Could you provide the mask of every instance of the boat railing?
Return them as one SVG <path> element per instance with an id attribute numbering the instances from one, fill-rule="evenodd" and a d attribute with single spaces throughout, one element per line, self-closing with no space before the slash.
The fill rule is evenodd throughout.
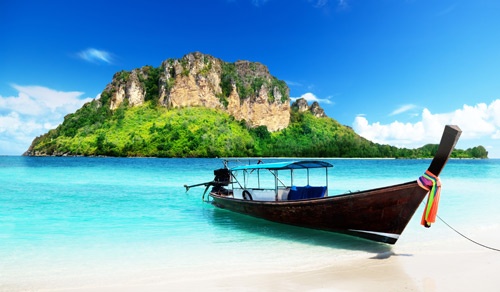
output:
<path id="1" fill-rule="evenodd" d="M 235 198 L 244 199 L 243 192 L 246 191 L 250 193 L 252 200 L 271 201 L 286 201 L 307 199 L 320 198 L 327 196 L 327 186 L 313 186 L 308 185 L 304 186 L 295 186 L 279 187 L 278 189 L 270 188 L 234 188 L 232 192 Z"/>

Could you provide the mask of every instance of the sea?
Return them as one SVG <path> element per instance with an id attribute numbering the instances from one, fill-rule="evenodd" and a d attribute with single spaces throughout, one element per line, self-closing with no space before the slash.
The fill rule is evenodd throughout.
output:
<path id="1" fill-rule="evenodd" d="M 81 289 L 97 286 L 130 285 L 166 281 L 187 281 L 220 274 L 236 275 L 313 270 L 358 258 L 370 258 L 385 254 L 413 254 L 444 245 L 455 246 L 459 244 L 473 250 L 482 248 L 464 237 L 499 248 L 500 242 L 487 235 L 500 232 L 500 159 L 473 160 L 450 160 L 441 174 L 442 190 L 437 222 L 427 229 L 420 225 L 423 203 L 419 208 L 397 243 L 393 246 L 337 234 L 277 224 L 219 209 L 201 199 L 205 187 L 193 187 L 186 192 L 185 186 L 213 180 L 213 170 L 222 167 L 224 159 L 157 158 L 38 157 L 3 156 L 0 160 L 0 291 L 25 291 Z M 428 167 L 430 159 L 320 159 L 331 162 L 334 166 L 328 173 L 329 195 L 339 194 L 416 180 Z M 229 159 L 229 166 L 253 163 L 256 159 Z M 263 159 L 264 163 L 280 161 L 284 159 Z"/>

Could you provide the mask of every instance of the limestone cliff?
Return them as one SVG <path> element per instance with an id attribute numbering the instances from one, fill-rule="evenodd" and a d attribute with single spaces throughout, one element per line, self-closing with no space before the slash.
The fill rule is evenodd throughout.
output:
<path id="1" fill-rule="evenodd" d="M 140 105 L 144 103 L 145 99 L 145 95 L 146 91 L 142 83 L 139 78 L 140 75 L 143 79 L 148 77 L 146 72 L 146 74 L 140 69 L 136 69 L 131 72 L 127 72 L 123 71 L 115 74 L 112 82 L 106 87 L 105 91 L 109 91 L 112 92 L 110 103 L 110 109 L 114 110 L 125 100 L 127 100 L 130 106 Z"/>
<path id="2" fill-rule="evenodd" d="M 285 83 L 272 76 L 266 66 L 259 63 L 244 61 L 229 63 L 205 54 L 197 52 L 186 55 L 180 59 L 169 59 L 164 61 L 158 69 L 148 66 L 132 70 L 131 72 L 123 71 L 115 74 L 112 81 L 105 89 L 103 93 L 110 97 L 110 108 L 115 111 L 124 101 L 130 106 L 140 105 L 149 99 L 159 105 L 171 108 L 198 106 L 221 109 L 225 110 L 239 120 L 244 120 L 250 127 L 265 126 L 271 131 L 276 131 L 287 127 L 290 119 L 290 105 L 289 90 Z"/>
<path id="3" fill-rule="evenodd" d="M 327 117 L 323 109 L 320 107 L 318 102 L 314 101 L 311 106 L 309 106 L 307 101 L 303 98 L 299 98 L 293 103 L 291 107 L 298 110 L 300 112 L 304 112 L 308 111 L 312 113 L 315 116 L 319 118 L 323 117 Z"/>

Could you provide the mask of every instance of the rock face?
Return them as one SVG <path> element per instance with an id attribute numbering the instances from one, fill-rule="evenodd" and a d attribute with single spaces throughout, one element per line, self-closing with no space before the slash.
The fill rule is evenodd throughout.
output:
<path id="1" fill-rule="evenodd" d="M 163 62 L 161 68 L 159 96 L 159 103 L 170 108 L 192 106 L 202 106 L 212 108 L 224 108 L 220 100 L 217 96 L 223 94 L 220 86 L 222 70 L 221 61 L 211 56 L 198 53 L 193 53 L 185 56 L 179 60 L 170 59 Z"/>
<path id="2" fill-rule="evenodd" d="M 308 111 L 312 113 L 315 116 L 319 118 L 323 117 L 327 117 L 323 109 L 319 106 L 318 102 L 314 101 L 310 107 L 309 106 L 307 101 L 303 98 L 299 98 L 293 103 L 291 107 L 299 111 L 300 112 L 304 112 Z"/>
<path id="3" fill-rule="evenodd" d="M 263 81 L 261 85 L 256 87 L 256 91 L 248 96 L 241 96 L 238 92 L 237 87 L 233 86 L 231 93 L 228 99 L 228 112 L 238 120 L 246 120 L 251 127 L 267 126 L 268 130 L 273 131 L 280 130 L 288 126 L 290 117 L 290 107 L 289 90 L 287 86 L 285 93 L 277 86 L 272 86 L 271 80 L 272 76 L 269 73 L 268 68 L 259 63 L 252 63 L 245 61 L 239 61 L 235 63 L 236 70 L 238 75 L 244 77 L 244 88 L 253 87 L 251 83 L 257 80 Z"/>
<path id="4" fill-rule="evenodd" d="M 144 86 L 140 80 L 139 75 L 143 79 L 147 78 L 147 72 L 146 74 L 140 69 L 135 69 L 130 73 L 122 71 L 114 75 L 112 83 L 106 87 L 105 91 L 111 91 L 110 109 L 115 110 L 124 100 L 128 100 L 128 104 L 132 106 L 144 104 L 145 96 L 146 92 Z"/>
<path id="5" fill-rule="evenodd" d="M 259 63 L 244 61 L 238 61 L 234 63 L 228 63 L 208 55 L 197 52 L 186 55 L 180 59 L 169 59 L 163 62 L 159 69 L 148 66 L 128 72 L 124 71 L 115 74 L 112 81 L 104 90 L 110 97 L 110 108 L 114 110 L 127 100 L 129 106 L 141 105 L 149 98 L 160 105 L 171 108 L 198 106 L 225 110 L 239 120 L 243 120 L 251 127 L 266 126 L 269 131 L 276 131 L 287 127 L 290 119 L 290 105 L 289 90 L 285 83 L 277 79 L 270 74 L 266 66 Z"/>
<path id="6" fill-rule="evenodd" d="M 310 109 L 311 113 L 315 116 L 319 118 L 322 117 L 326 117 L 326 115 L 323 108 L 320 107 L 318 102 L 314 101 L 311 106 Z"/>

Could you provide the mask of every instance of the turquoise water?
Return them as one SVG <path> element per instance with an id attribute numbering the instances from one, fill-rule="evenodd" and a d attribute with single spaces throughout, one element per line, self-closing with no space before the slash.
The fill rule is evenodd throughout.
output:
<path id="1" fill-rule="evenodd" d="M 213 178 L 213 170 L 222 166 L 221 159 L 163 159 L 19 157 L 0 157 L 0 291 L 31 289 L 60 289 L 90 285 L 109 285 L 126 282 L 134 283 L 172 279 L 182 280 L 214 273 L 242 274 L 271 271 L 293 271 L 327 266 L 334 262 L 361 256 L 370 256 L 400 248 L 407 250 L 418 244 L 430 245 L 445 240 L 462 240 L 438 221 L 431 229 L 425 229 L 419 225 L 421 210 L 417 212 L 395 247 L 335 234 L 280 225 L 217 209 L 201 200 L 204 187 L 192 188 L 187 194 L 183 186 L 208 181 Z M 441 175 L 443 186 L 439 215 L 462 232 L 481 239 L 493 231 L 498 233 L 500 220 L 500 160 L 451 160 Z M 430 160 L 379 160 L 335 159 L 330 161 L 335 166 L 329 173 L 330 194 L 359 190 L 414 180 L 428 167 Z M 242 159 L 231 164 L 248 163 Z"/>

